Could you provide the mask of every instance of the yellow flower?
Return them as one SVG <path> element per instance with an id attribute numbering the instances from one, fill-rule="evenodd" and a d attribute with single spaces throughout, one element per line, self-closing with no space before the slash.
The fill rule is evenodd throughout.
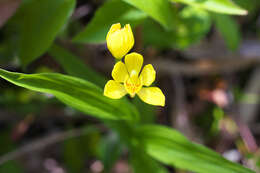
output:
<path id="1" fill-rule="evenodd" d="M 120 59 L 126 55 L 134 45 L 134 37 L 132 32 L 131 27 L 129 24 L 125 25 L 122 29 L 120 23 L 118 23 L 112 25 L 106 37 L 107 45 L 107 46 L 109 50 L 115 58 Z"/>
<path id="2" fill-rule="evenodd" d="M 122 97 L 128 93 L 132 98 L 137 94 L 140 98 L 140 99 L 149 104 L 156 105 L 165 106 L 165 97 L 161 90 L 157 87 L 148 87 L 154 82 L 156 74 L 155 70 L 151 64 L 145 65 L 141 73 L 140 73 L 143 63 L 143 58 L 141 54 L 135 53 L 131 53 L 125 56 L 125 63 L 121 62 L 117 62 L 114 67 L 112 72 L 112 76 L 114 80 L 109 80 L 106 84 L 104 90 L 104 95 L 110 98 L 114 99 L 118 99 Z"/>

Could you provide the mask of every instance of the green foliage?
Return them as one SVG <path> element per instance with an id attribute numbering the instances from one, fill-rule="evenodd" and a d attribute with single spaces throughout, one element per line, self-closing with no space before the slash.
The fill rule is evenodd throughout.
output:
<path id="1" fill-rule="evenodd" d="M 140 117 L 140 122 L 143 123 L 148 123 L 150 124 L 155 122 L 156 116 L 156 108 L 154 106 L 147 104 L 142 101 L 141 100 L 139 97 L 135 97 L 132 101 L 133 101 L 133 103 L 139 111 L 141 116 Z"/>
<path id="2" fill-rule="evenodd" d="M 103 138 L 100 142 L 99 147 L 99 156 L 104 166 L 104 169 L 108 172 L 110 172 L 111 168 L 113 167 L 115 163 L 119 158 L 123 150 L 123 146 L 120 140 L 118 135 L 115 133 L 109 133 L 108 135 Z"/>
<path id="3" fill-rule="evenodd" d="M 140 148 L 135 148 L 131 150 L 131 158 L 130 162 L 132 166 L 134 173 L 142 173 L 146 172 L 153 173 L 166 173 L 168 172 L 166 168 L 165 168 L 155 160 L 145 153 L 141 146 Z"/>
<path id="4" fill-rule="evenodd" d="M 18 11 L 16 15 L 13 20 L 17 21 L 18 25 L 17 27 L 19 34 L 18 48 L 19 50 L 18 54 L 22 61 L 23 65 L 27 65 L 45 52 L 51 45 L 57 35 L 67 22 L 74 9 L 75 5 L 75 0 L 26 0 Z"/>
<path id="5" fill-rule="evenodd" d="M 250 14 L 251 13 L 251 15 L 253 14 L 255 14 L 251 12 L 253 12 L 255 12 L 260 5 L 260 2 L 257 0 L 251 0 L 247 1 L 243 0 L 236 0 L 232 1 L 234 2 L 241 7 L 247 10 L 248 10 L 249 15 L 248 13 L 249 16 Z"/>
<path id="6" fill-rule="evenodd" d="M 209 31 L 211 26 L 211 22 L 209 14 L 206 11 L 199 9 L 189 7 L 185 7 L 179 14 L 179 18 L 178 20 L 179 22 L 177 27 L 176 38 L 176 47 L 181 48 L 185 48 L 197 42 L 203 38 L 208 32 Z"/>
<path id="7" fill-rule="evenodd" d="M 154 35 L 154 28 L 150 27 L 144 30 L 153 34 L 148 36 L 148 44 L 152 43 L 156 44 L 155 42 L 159 43 L 163 40 L 161 38 L 159 42 L 156 38 L 167 37 L 163 42 L 171 42 L 166 44 L 168 48 L 171 45 L 176 44 L 178 48 L 185 48 L 189 45 L 194 43 L 202 38 L 208 32 L 211 25 L 211 21 L 207 13 L 203 9 L 219 13 L 232 14 L 243 14 L 247 12 L 228 0 L 218 1 L 210 0 L 212 1 L 206 1 L 202 0 L 201 2 L 185 0 L 179 2 L 182 2 L 192 6 L 184 9 L 178 16 L 174 15 L 174 8 L 165 0 L 154 0 L 149 2 L 136 0 L 123 0 L 124 2 L 117 0 L 113 0 L 105 3 L 102 7 L 98 9 L 91 21 L 84 30 L 74 37 L 74 42 L 85 43 L 100 43 L 104 42 L 107 33 L 112 23 L 116 23 L 120 22 L 122 24 L 130 23 L 133 27 L 139 24 L 147 18 L 147 15 L 151 17 L 156 21 L 160 23 L 164 28 L 160 29 L 159 35 Z M 127 3 L 139 9 L 138 10 L 125 3 Z M 159 44 L 161 47 L 165 44 Z"/>
<path id="8" fill-rule="evenodd" d="M 51 56 L 60 64 L 69 75 L 75 76 L 80 78 L 85 79 L 96 84 L 97 85 L 101 87 L 104 87 L 106 80 L 102 75 L 94 71 L 92 68 L 85 64 L 77 57 L 71 53 L 67 50 L 59 46 L 54 44 L 48 51 Z"/>
<path id="9" fill-rule="evenodd" d="M 119 100 L 112 100 L 104 96 L 102 89 L 91 83 L 82 79 L 77 78 L 60 74 L 53 73 L 31 74 L 26 74 L 10 72 L 0 69 L 0 76 L 5 79 L 12 83 L 25 88 L 35 91 L 53 94 L 60 100 L 66 104 L 79 110 L 83 112 L 100 118 L 107 119 L 126 119 L 134 121 L 138 118 L 138 113 L 134 107 L 128 101 L 123 99 Z"/>
<path id="10" fill-rule="evenodd" d="M 170 29 L 172 25 L 172 11 L 170 3 L 169 4 L 168 0 L 141 0 L 143 1 L 137 0 L 122 0 L 132 5 L 148 14 L 151 17 L 158 22 L 167 29 Z"/>
<path id="11" fill-rule="evenodd" d="M 66 162 L 66 167 L 70 173 L 79 172 L 83 172 L 85 166 L 84 161 L 87 157 L 93 156 L 94 153 L 95 155 L 95 149 L 97 149 L 97 143 L 99 142 L 100 134 L 99 130 L 97 129 L 93 126 L 89 126 L 85 127 L 82 128 L 84 128 L 83 135 L 79 137 L 66 140 L 65 140 L 63 145 L 65 164 Z M 90 152 L 88 149 L 90 149 L 91 148 Z"/>
<path id="12" fill-rule="evenodd" d="M 229 49 L 230 48 L 232 50 L 236 50 L 238 47 L 241 39 L 241 35 L 238 24 L 237 25 L 236 21 L 229 16 L 225 15 L 221 15 L 219 14 L 217 15 L 213 15 L 216 23 L 216 27 L 220 32 L 224 39 Z"/>
<path id="13" fill-rule="evenodd" d="M 143 35 L 144 39 L 144 43 L 147 45 L 153 45 L 160 48 L 169 48 L 173 47 L 177 48 L 182 49 L 186 48 L 202 39 L 208 32 L 211 26 L 211 20 L 209 15 L 206 11 L 199 9 L 195 9 L 190 7 L 186 7 L 174 16 L 176 26 L 170 31 L 165 31 L 162 27 L 158 26 L 154 21 L 148 20 L 144 22 L 144 31 Z"/>
<path id="14" fill-rule="evenodd" d="M 129 23 L 134 27 L 135 26 L 140 23 L 143 19 L 145 19 L 147 15 L 141 11 L 138 10 L 132 7 L 124 2 L 117 0 L 113 0 L 105 3 L 102 7 L 97 10 L 94 17 L 84 30 L 77 35 L 74 39 L 75 42 L 88 43 L 88 42 L 93 43 L 100 43 L 105 42 L 106 35 L 109 29 L 113 23 L 119 23 L 120 21 L 121 25 L 123 25 Z"/>
<path id="15" fill-rule="evenodd" d="M 225 159 L 221 156 L 213 151 L 201 145 L 189 142 L 187 139 L 178 132 L 172 129 L 163 126 L 155 125 L 144 125 L 138 129 L 139 138 L 147 153 L 157 160 L 169 165 L 173 165 L 180 168 L 197 172 L 204 173 L 252 173 L 254 172 L 238 164 L 232 162 Z"/>
<path id="16" fill-rule="evenodd" d="M 191 6 L 198 8 L 200 8 L 208 10 L 213 12 L 226 14 L 237 15 L 246 15 L 247 13 L 248 12 L 237 5 L 235 4 L 230 0 L 170 0 L 173 2 L 179 2 L 184 3 Z"/>

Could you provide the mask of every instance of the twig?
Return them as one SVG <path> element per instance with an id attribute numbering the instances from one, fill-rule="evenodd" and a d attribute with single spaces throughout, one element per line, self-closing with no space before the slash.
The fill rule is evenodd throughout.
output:
<path id="1" fill-rule="evenodd" d="M 1 165 L 10 160 L 12 160 L 20 157 L 28 153 L 42 149 L 48 146 L 65 140 L 68 139 L 81 136 L 86 134 L 97 130 L 98 129 L 92 126 L 86 128 L 86 127 L 78 129 L 74 129 L 69 131 L 61 132 L 57 132 L 53 134 L 47 136 L 33 141 L 26 145 L 19 148 L 0 157 L 0 165 Z M 102 131 L 104 130 L 102 129 L 101 129 Z"/>
<path id="2" fill-rule="evenodd" d="M 178 74 L 190 76 L 195 76 L 208 75 L 221 74 L 232 73 L 260 64 L 260 47 L 259 40 L 247 40 L 243 41 L 243 43 L 240 47 L 239 52 L 231 52 L 226 48 L 224 43 L 218 39 L 214 39 L 217 41 L 209 42 L 204 42 L 185 51 L 181 53 L 189 59 L 193 60 L 193 62 L 185 62 L 185 63 L 173 61 L 171 57 L 160 57 L 156 59 L 160 59 L 154 63 L 158 70 L 164 73 Z"/>
<path id="3" fill-rule="evenodd" d="M 249 128 L 247 125 L 239 121 L 237 121 L 237 123 L 240 135 L 246 145 L 247 149 L 248 147 L 249 152 L 253 153 L 257 151 L 258 147 L 256 143 L 256 141 Z"/>
<path id="4" fill-rule="evenodd" d="M 244 59 L 241 58 L 217 59 L 212 60 L 204 59 L 197 60 L 196 62 L 178 62 L 162 58 L 157 58 L 161 60 L 159 60 L 152 62 L 159 72 L 160 73 L 169 74 L 180 74 L 186 76 L 194 76 L 222 74 L 232 73 L 246 69 L 255 65 L 260 64 L 260 58 Z"/>
<path id="5" fill-rule="evenodd" d="M 186 90 L 184 84 L 183 79 L 181 75 L 175 75 L 173 76 L 172 77 L 172 82 L 174 90 L 174 98 L 171 108 L 172 106 L 171 116 L 172 126 L 180 131 L 184 134 L 190 139 L 197 142 L 202 143 L 202 142 L 197 132 L 194 128 L 190 121 L 189 113 L 187 112 L 186 103 Z M 197 133 L 196 135 L 194 134 Z"/>

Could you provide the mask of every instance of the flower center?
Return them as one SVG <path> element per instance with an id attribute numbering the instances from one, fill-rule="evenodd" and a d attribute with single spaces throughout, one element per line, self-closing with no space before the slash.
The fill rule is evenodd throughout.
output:
<path id="1" fill-rule="evenodd" d="M 134 97 L 137 92 L 142 88 L 142 84 L 141 81 L 137 75 L 134 76 L 130 77 L 124 82 L 124 84 L 125 88 L 128 93 L 129 93 L 131 97 Z"/>

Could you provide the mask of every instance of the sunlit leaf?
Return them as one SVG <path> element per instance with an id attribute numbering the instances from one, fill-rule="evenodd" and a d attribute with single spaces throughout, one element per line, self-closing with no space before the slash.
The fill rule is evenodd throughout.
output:
<path id="1" fill-rule="evenodd" d="M 114 100 L 108 98 L 103 95 L 103 90 L 95 85 L 89 82 L 75 77 L 54 73 L 31 74 L 27 74 L 11 72 L 5 71 L 7 70 L 0 69 L 0 76 L 10 82 L 16 85 L 35 91 L 53 94 L 60 100 L 66 104 L 79 110 L 83 112 L 94 116 L 99 118 L 116 120 L 120 119 L 129 120 L 136 120 L 138 117 L 138 113 L 133 105 L 129 103 L 126 99 Z"/>
<path id="2" fill-rule="evenodd" d="M 164 28 L 169 29 L 171 28 L 172 24 L 172 12 L 171 5 L 168 1 L 168 0 L 128 0 L 122 0 L 132 5 L 148 14 L 148 15 L 161 24 Z"/>
<path id="3" fill-rule="evenodd" d="M 234 3 L 230 0 L 170 0 L 173 2 L 178 2 L 193 6 L 194 7 L 202 8 L 213 12 L 221 13 L 225 14 L 242 15 L 246 15 L 247 13 L 247 11 L 243 9 Z"/>
<path id="4" fill-rule="evenodd" d="M 197 172 L 202 173 L 244 173 L 252 173 L 254 172 L 240 165 L 227 160 L 217 153 L 201 145 L 190 142 L 188 139 L 178 132 L 172 129 L 163 126 L 155 125 L 144 125 L 138 129 L 139 138 L 142 142 L 141 143 L 144 147 L 144 149 L 149 155 L 158 160 L 166 164 L 178 167 L 183 169 Z"/>

